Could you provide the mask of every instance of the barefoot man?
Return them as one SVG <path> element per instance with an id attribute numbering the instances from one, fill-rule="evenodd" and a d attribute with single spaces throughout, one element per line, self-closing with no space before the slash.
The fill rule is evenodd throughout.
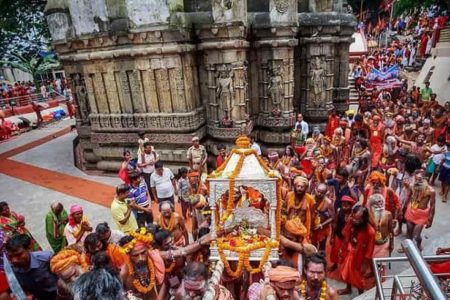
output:
<path id="1" fill-rule="evenodd" d="M 431 228 L 435 212 L 435 191 L 427 182 L 424 178 L 424 174 L 422 170 L 416 172 L 414 180 L 414 185 L 405 185 L 405 188 L 409 188 L 411 190 L 412 194 L 407 205 L 405 216 L 407 223 L 407 238 L 412 239 L 416 242 L 418 248 L 422 250 L 422 244 L 421 246 L 422 239 L 421 235 L 423 228 Z"/>
<path id="2" fill-rule="evenodd" d="M 289 192 L 287 195 L 287 220 L 297 220 L 306 227 L 306 232 L 305 237 L 303 242 L 309 242 L 312 224 L 312 217 L 314 206 L 314 198 L 310 194 L 306 192 L 309 183 L 307 179 L 301 176 L 297 176 L 294 180 L 294 191 Z"/>
<path id="3" fill-rule="evenodd" d="M 369 212 L 371 217 L 372 226 L 376 229 L 375 238 L 375 244 L 373 257 L 378 258 L 389 257 L 392 252 L 394 239 L 393 241 L 393 221 L 392 214 L 385 209 L 385 200 L 382 194 L 374 194 L 368 198 L 368 202 L 370 210 Z M 383 267 L 382 273 L 384 270 L 384 265 Z"/>
<path id="4" fill-rule="evenodd" d="M 165 229 L 169 231 L 172 237 L 175 247 L 182 247 L 187 245 L 189 240 L 188 237 L 188 233 L 186 228 L 184 219 L 174 211 L 174 208 L 171 202 L 165 201 L 160 204 L 160 211 L 161 215 L 159 217 L 158 223 L 161 229 Z"/>
<path id="5" fill-rule="evenodd" d="M 321 250 L 325 250 L 326 241 L 331 231 L 331 223 L 333 222 L 335 213 L 334 212 L 334 206 L 332 202 L 326 195 L 328 188 L 324 183 L 320 183 L 317 187 L 314 195 L 315 203 L 313 207 L 313 226 L 311 236 L 312 244 L 317 247 L 319 251 Z"/>
<path id="6" fill-rule="evenodd" d="M 328 285 L 326 279 L 326 261 L 325 256 L 323 252 L 318 252 L 307 257 L 305 262 L 305 266 L 304 270 L 305 280 L 300 283 L 300 299 L 314 299 L 335 300 L 339 299 L 337 291 L 333 288 Z"/>
<path id="7" fill-rule="evenodd" d="M 369 214 L 367 208 L 359 205 L 356 205 L 352 210 L 351 220 L 347 223 L 343 231 L 344 240 L 340 250 L 340 270 L 341 276 L 347 285 L 346 288 L 338 291 L 340 295 L 350 294 L 352 291 L 352 287 L 357 288 L 360 295 L 364 290 L 366 285 L 364 280 L 372 276 L 372 269 L 371 262 L 373 257 L 373 253 L 375 241 L 375 230 L 369 222 Z"/>

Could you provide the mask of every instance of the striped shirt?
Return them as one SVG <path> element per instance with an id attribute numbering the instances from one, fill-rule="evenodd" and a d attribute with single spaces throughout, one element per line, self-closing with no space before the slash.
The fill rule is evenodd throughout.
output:
<path id="1" fill-rule="evenodd" d="M 150 200 L 148 196 L 148 189 L 146 184 L 144 180 L 141 180 L 139 186 L 137 187 L 133 187 L 132 185 L 128 186 L 130 187 L 128 198 L 135 201 L 139 206 L 144 207 L 148 207 L 150 204 Z M 143 213 L 142 211 L 138 211 L 138 213 Z"/>

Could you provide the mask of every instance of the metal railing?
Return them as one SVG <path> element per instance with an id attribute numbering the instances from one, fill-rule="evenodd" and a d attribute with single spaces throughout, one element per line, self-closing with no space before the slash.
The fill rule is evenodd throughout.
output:
<path id="1" fill-rule="evenodd" d="M 425 299 L 442 300 L 449 299 L 448 295 L 445 294 L 438 279 L 443 276 L 449 276 L 450 273 L 433 274 L 428 267 L 427 262 L 434 262 L 450 260 L 450 255 L 444 255 L 422 256 L 414 243 L 409 239 L 402 242 L 402 247 L 406 255 L 405 257 L 397 257 L 373 258 L 373 266 L 376 283 L 377 299 L 384 300 L 388 299 L 395 300 Z M 409 262 L 414 272 L 413 274 L 405 274 L 389 275 L 381 274 L 381 266 L 387 263 L 392 264 L 400 262 Z"/>
<path id="2" fill-rule="evenodd" d="M 47 102 L 50 100 L 60 100 L 66 98 L 61 94 L 55 91 L 54 90 L 53 95 L 49 95 L 45 98 L 43 97 L 41 93 L 29 94 L 29 95 L 0 99 L 0 107 L 14 108 L 15 107 L 21 107 L 29 105 L 34 101 L 43 102 Z"/>

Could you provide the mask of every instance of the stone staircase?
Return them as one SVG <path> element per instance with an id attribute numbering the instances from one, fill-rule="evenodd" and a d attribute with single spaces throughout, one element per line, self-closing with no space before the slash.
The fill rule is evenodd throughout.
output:
<path id="1" fill-rule="evenodd" d="M 350 92 L 349 95 L 349 104 L 352 105 L 358 105 L 359 103 L 359 95 L 357 90 L 356 89 L 355 84 L 355 80 L 350 74 L 348 78 Z M 366 88 L 367 91 L 369 96 L 371 96 L 373 91 L 373 88 Z"/>
<path id="2" fill-rule="evenodd" d="M 448 42 L 450 42 L 450 28 L 444 28 L 446 29 L 441 29 L 439 39 L 439 43 Z"/>

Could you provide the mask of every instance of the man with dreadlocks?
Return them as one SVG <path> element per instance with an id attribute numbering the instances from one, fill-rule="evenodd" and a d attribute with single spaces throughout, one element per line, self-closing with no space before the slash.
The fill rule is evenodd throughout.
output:
<path id="1" fill-rule="evenodd" d="M 370 175 L 368 179 L 369 183 L 366 188 L 364 194 L 364 206 L 369 207 L 368 202 L 368 198 L 374 194 L 382 194 L 385 200 L 385 210 L 391 212 L 395 221 L 397 218 L 397 213 L 401 208 L 398 196 L 392 189 L 386 186 L 386 178 L 381 172 L 377 171 L 373 171 Z"/>
<path id="2" fill-rule="evenodd" d="M 406 208 L 405 218 L 407 222 L 407 238 L 412 239 L 416 242 L 418 248 L 422 250 L 422 244 L 421 246 L 422 239 L 421 235 L 423 228 L 430 228 L 432 225 L 435 213 L 435 191 L 428 183 L 424 176 L 423 170 L 416 171 L 413 184 L 404 185 L 406 188 L 411 190 L 411 196 L 407 204 L 407 210 Z"/>
<path id="3" fill-rule="evenodd" d="M 209 243 L 213 240 L 212 235 L 208 234 L 199 239 L 194 243 L 182 248 L 174 248 L 171 241 L 171 237 L 164 228 L 161 232 L 166 232 L 167 240 L 164 241 L 164 246 L 154 250 L 151 245 L 153 241 L 153 235 L 144 228 L 140 228 L 139 232 L 131 232 L 129 236 L 125 236 L 121 241 L 123 251 L 127 254 L 128 258 L 127 262 L 123 266 L 120 275 L 126 289 L 130 291 L 137 297 L 144 300 L 165 299 L 169 292 L 170 284 L 173 284 L 173 288 L 177 288 L 180 282 L 170 281 L 171 278 L 167 278 L 166 274 L 171 272 L 170 265 L 168 270 L 165 265 L 166 261 L 170 263 L 181 257 L 185 257 L 197 251 L 203 246 Z M 159 293 L 156 288 L 156 285 L 160 286 Z"/>
<path id="4" fill-rule="evenodd" d="M 413 184 L 415 171 L 421 168 L 421 160 L 416 156 L 412 154 L 405 154 L 403 159 L 401 154 L 399 164 L 399 174 L 397 175 L 398 187 L 400 191 L 399 200 L 400 198 L 401 208 L 398 217 L 398 227 L 394 233 L 395 237 L 402 233 L 402 225 L 407 222 L 404 217 L 409 199 L 411 196 L 411 190 L 403 187 L 404 185 L 408 186 Z"/>

